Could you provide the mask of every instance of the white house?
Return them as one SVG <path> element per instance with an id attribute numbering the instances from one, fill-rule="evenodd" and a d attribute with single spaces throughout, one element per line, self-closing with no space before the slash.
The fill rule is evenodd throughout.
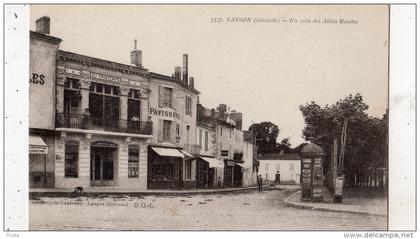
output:
<path id="1" fill-rule="evenodd" d="M 276 175 L 280 174 L 280 183 L 285 184 L 300 184 L 301 160 L 300 156 L 296 153 L 281 153 L 274 154 L 259 154 L 258 157 L 259 166 L 259 170 L 258 174 L 262 176 L 265 181 L 276 181 Z"/>

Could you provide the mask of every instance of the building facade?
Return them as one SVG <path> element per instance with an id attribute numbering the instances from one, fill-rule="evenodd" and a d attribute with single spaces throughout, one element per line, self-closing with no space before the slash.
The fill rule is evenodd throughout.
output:
<path id="1" fill-rule="evenodd" d="M 54 104 L 55 100 L 55 86 L 56 64 L 59 46 L 61 42 L 61 39 L 44 34 L 50 31 L 44 27 L 49 21 L 49 17 L 44 17 L 37 20 L 36 25 L 37 31 L 30 31 L 30 43 L 29 90 L 29 152 L 29 187 L 53 187 L 55 182 L 54 172 L 55 168 L 55 108 Z"/>
<path id="2" fill-rule="evenodd" d="M 142 66 L 142 52 L 135 47 L 131 54 L 131 65 L 122 64 L 66 51 L 59 50 L 60 39 L 49 36 L 49 18 L 44 17 L 37 21 L 37 30 L 30 32 L 30 129 L 30 187 L 47 186 L 59 188 L 90 187 L 108 187 L 142 189 L 165 188 L 174 189 L 195 187 L 195 159 L 189 151 L 195 150 L 196 114 L 196 104 L 199 92 L 194 88 L 194 79 L 188 76 L 188 55 L 184 55 L 182 77 L 171 77 L 151 72 Z"/>
<path id="3" fill-rule="evenodd" d="M 293 153 L 281 153 L 274 154 L 258 154 L 259 169 L 258 173 L 262 176 L 265 181 L 275 182 L 285 184 L 300 184 L 301 162 L 301 158 L 299 154 Z"/>

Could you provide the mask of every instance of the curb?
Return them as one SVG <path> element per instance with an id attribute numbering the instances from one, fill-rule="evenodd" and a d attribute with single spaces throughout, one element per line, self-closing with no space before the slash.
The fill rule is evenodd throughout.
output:
<path id="1" fill-rule="evenodd" d="M 33 199 L 41 197 L 65 197 L 74 198 L 83 196 L 87 197 L 108 196 L 114 195 L 115 196 L 153 196 L 151 195 L 160 196 L 177 196 L 200 195 L 222 194 L 225 193 L 241 193 L 249 191 L 258 190 L 258 187 L 250 187 L 246 188 L 235 188 L 219 190 L 199 191 L 170 191 L 166 192 L 149 190 L 149 191 L 132 192 L 128 191 L 114 191 L 92 192 L 87 191 L 79 193 L 74 193 L 70 191 L 57 191 L 33 192 L 29 192 L 29 198 Z M 267 190 L 281 190 L 281 189 L 269 186 L 265 186 L 264 189 Z"/>
<path id="2" fill-rule="evenodd" d="M 362 212 L 347 210 L 339 209 L 335 209 L 319 207 L 315 207 L 308 205 L 303 204 L 305 203 L 296 202 L 292 202 L 288 200 L 298 194 L 300 194 L 300 190 L 285 198 L 283 201 L 284 202 L 289 206 L 296 207 L 294 208 L 307 209 L 320 211 L 335 212 L 339 212 L 356 214 L 360 215 L 364 215 L 379 216 L 386 217 L 387 215 L 376 213 Z"/>

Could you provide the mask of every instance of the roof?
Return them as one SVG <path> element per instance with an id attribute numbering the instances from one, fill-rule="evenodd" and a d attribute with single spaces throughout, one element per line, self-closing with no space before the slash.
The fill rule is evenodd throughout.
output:
<path id="1" fill-rule="evenodd" d="M 316 144 L 312 143 L 306 145 L 302 148 L 301 152 L 300 152 L 302 156 L 306 156 L 311 157 L 321 156 L 324 155 L 324 152 L 322 148 Z"/>
<path id="2" fill-rule="evenodd" d="M 276 153 L 272 154 L 259 154 L 257 159 L 260 160 L 301 160 L 301 158 L 299 154 L 295 153 Z"/>
<path id="3" fill-rule="evenodd" d="M 141 68 L 136 66 L 119 63 L 106 60 L 76 53 L 67 51 L 59 50 L 59 59 L 63 61 L 71 61 L 98 67 L 111 70 L 118 71 L 126 74 L 130 74 L 137 75 L 150 79 L 157 79 L 175 83 L 180 86 L 188 90 L 189 90 L 195 94 L 201 94 L 198 90 L 190 87 L 181 81 L 173 77 L 168 76 L 152 72 L 145 68 Z"/>

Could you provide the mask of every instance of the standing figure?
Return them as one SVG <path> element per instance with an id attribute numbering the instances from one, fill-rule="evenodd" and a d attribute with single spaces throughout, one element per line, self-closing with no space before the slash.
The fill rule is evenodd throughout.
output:
<path id="1" fill-rule="evenodd" d="M 257 178 L 258 191 L 261 192 L 262 192 L 262 189 L 263 179 L 261 175 L 260 174 Z"/>

